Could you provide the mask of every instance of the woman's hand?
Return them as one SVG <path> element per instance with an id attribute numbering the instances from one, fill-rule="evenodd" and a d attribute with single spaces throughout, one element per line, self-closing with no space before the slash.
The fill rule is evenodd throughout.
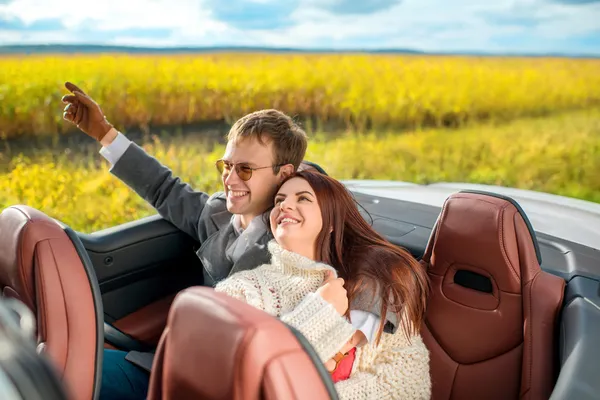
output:
<path id="1" fill-rule="evenodd" d="M 359 347 L 366 341 L 366 337 L 362 331 L 357 330 L 351 338 L 340 350 L 341 354 L 345 354 L 355 347 Z M 324 364 L 328 372 L 333 372 L 336 366 L 335 360 L 331 359 Z"/>
<path id="2" fill-rule="evenodd" d="M 334 278 L 333 272 L 329 271 L 325 271 L 326 276 L 321 287 L 316 291 L 324 300 L 333 305 L 336 310 L 340 315 L 344 315 L 348 308 L 348 301 L 347 292 L 343 285 L 345 281 L 341 278 Z"/>

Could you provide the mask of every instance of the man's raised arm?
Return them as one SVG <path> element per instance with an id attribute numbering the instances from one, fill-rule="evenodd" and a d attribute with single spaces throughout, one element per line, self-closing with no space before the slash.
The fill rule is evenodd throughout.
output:
<path id="1" fill-rule="evenodd" d="M 116 130 L 105 117 L 100 106 L 96 102 L 73 83 L 68 82 L 64 85 L 72 94 L 63 96 L 62 101 L 67 104 L 64 110 L 63 118 L 74 124 L 82 131 L 102 144 L 101 154 L 112 164 L 111 172 L 131 188 L 155 208 L 161 216 L 200 242 L 198 231 L 198 222 L 210 195 L 196 191 L 173 175 L 172 171 Z"/>

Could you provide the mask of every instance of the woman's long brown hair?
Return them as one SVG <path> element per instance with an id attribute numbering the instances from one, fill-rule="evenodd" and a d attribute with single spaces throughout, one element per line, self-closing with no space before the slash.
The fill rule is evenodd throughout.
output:
<path id="1" fill-rule="evenodd" d="M 331 265 L 338 271 L 338 275 L 344 279 L 350 305 L 362 291 L 367 290 L 379 294 L 381 303 L 381 323 L 378 331 L 377 342 L 379 341 L 385 325 L 387 312 L 396 313 L 398 322 L 408 338 L 419 332 L 424 319 L 429 289 L 429 282 L 423 266 L 405 249 L 391 243 L 374 230 L 359 212 L 358 204 L 343 184 L 338 181 L 320 173 L 305 171 L 299 171 L 286 178 L 282 184 L 296 176 L 305 179 L 315 192 L 323 220 L 323 228 L 317 238 L 315 255 L 318 261 Z"/>

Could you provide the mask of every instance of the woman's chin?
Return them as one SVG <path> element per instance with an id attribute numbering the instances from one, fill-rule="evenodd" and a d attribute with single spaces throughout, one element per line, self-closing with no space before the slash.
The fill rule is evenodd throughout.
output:
<path id="1" fill-rule="evenodd" d="M 275 239 L 280 246 L 287 250 L 290 250 L 290 245 L 293 244 L 294 240 L 293 239 L 293 235 L 290 235 L 286 232 L 282 232 L 278 230 L 274 235 Z"/>
<path id="2" fill-rule="evenodd" d="M 295 236 L 293 231 L 288 227 L 284 225 L 283 226 L 279 226 L 278 225 L 274 233 L 276 240 L 288 240 L 294 236 Z"/>
<path id="3" fill-rule="evenodd" d="M 274 236 L 278 244 L 284 249 L 290 251 L 296 252 L 296 249 L 304 247 L 305 240 L 297 235 L 292 234 L 289 232 L 277 232 Z"/>

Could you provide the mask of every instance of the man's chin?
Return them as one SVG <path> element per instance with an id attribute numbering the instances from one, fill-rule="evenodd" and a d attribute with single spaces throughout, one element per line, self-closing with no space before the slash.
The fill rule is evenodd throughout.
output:
<path id="1" fill-rule="evenodd" d="M 233 202 L 228 199 L 227 198 L 226 206 L 228 211 L 233 214 L 244 214 L 248 208 L 249 208 L 247 204 L 239 202 Z"/>

